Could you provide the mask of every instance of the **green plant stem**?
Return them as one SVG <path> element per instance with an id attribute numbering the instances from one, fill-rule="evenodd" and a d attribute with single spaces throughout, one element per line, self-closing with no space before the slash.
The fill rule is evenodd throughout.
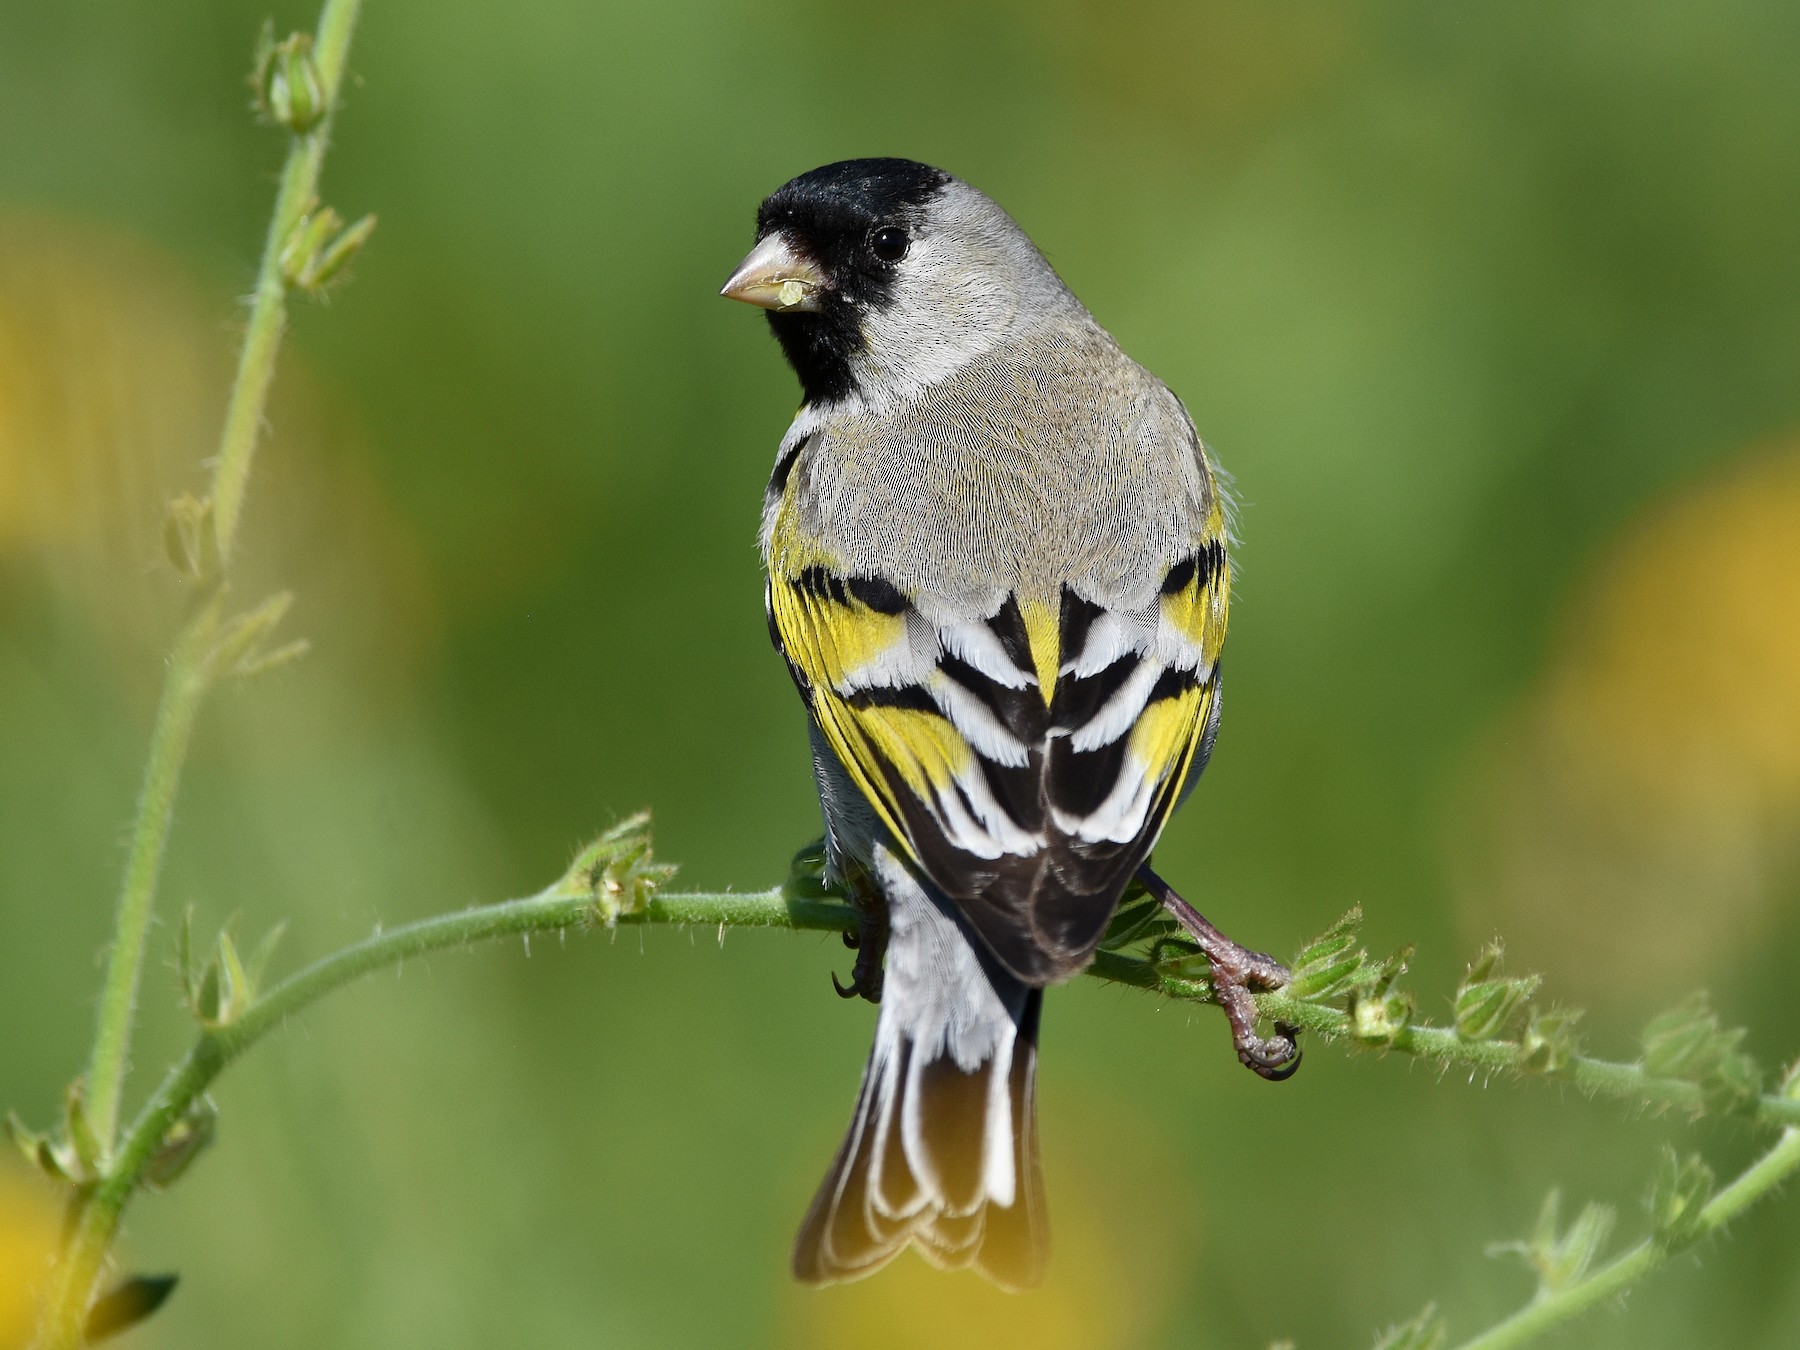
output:
<path id="1" fill-rule="evenodd" d="M 1515 1073 L 1573 1085 L 1586 1094 L 1699 1115 L 1710 1105 L 1701 1085 L 1684 1079 L 1652 1077 L 1639 1065 L 1574 1055 L 1566 1067 L 1553 1072 L 1536 1072 L 1526 1068 L 1527 1051 L 1515 1041 L 1466 1039 L 1448 1028 L 1412 1024 L 1396 1033 L 1380 1047 L 1448 1067 L 1463 1067 L 1481 1073 Z M 1291 1023 L 1330 1040 L 1355 1038 L 1350 1015 L 1328 1004 L 1293 998 L 1279 991 L 1258 996 L 1258 1006 L 1266 1017 Z M 1763 1094 L 1742 1109 L 1763 1123 L 1778 1126 L 1800 1126 L 1800 1101 L 1778 1094 Z"/>
<path id="2" fill-rule="evenodd" d="M 206 693 L 205 653 L 217 623 L 217 597 L 182 630 L 169 662 L 128 852 L 85 1082 L 89 1114 L 103 1152 L 110 1149 L 115 1136 L 145 942 L 183 766 L 197 713 Z M 326 100 L 324 114 L 311 132 L 294 138 L 284 168 L 260 266 L 249 320 L 215 461 L 211 493 L 220 567 L 229 562 L 286 319 L 287 287 L 281 271 L 280 253 L 298 222 L 312 206 L 333 120 L 350 39 L 362 0 L 326 0 L 312 51 Z"/>
<path id="3" fill-rule="evenodd" d="M 224 1068 L 258 1040 L 326 994 L 366 974 L 433 952 L 503 937 L 588 928 L 596 924 L 595 898 L 559 883 L 539 895 L 429 918 L 370 937 L 317 961 L 267 990 L 229 1025 L 204 1031 L 151 1097 L 125 1135 L 115 1167 L 95 1191 L 96 1203 L 120 1209 L 169 1128 Z M 850 908 L 837 900 L 798 898 L 777 889 L 750 893 L 674 893 L 653 898 L 639 912 L 617 916 L 618 925 L 658 924 L 733 927 L 778 927 L 800 930 L 849 931 L 856 921 Z"/>
<path id="4" fill-rule="evenodd" d="M 220 577 L 217 590 L 181 630 L 169 659 L 130 840 L 96 1018 L 96 1031 L 83 1082 L 86 1111 L 99 1149 L 100 1183 L 78 1197 L 68 1242 L 53 1274 L 39 1343 L 54 1350 L 82 1344 L 82 1321 L 116 1229 L 121 1203 L 105 1203 L 108 1186 L 124 1174 L 135 1187 L 137 1171 L 118 1167 L 113 1155 L 145 948 L 182 771 L 194 726 L 213 674 L 210 668 L 229 563 L 286 319 L 287 285 L 282 273 L 281 252 L 300 220 L 312 210 L 361 0 L 325 0 L 312 48 L 325 108 L 319 122 L 290 146 L 263 251 L 249 319 L 213 469 L 211 495 Z"/>
<path id="5" fill-rule="evenodd" d="M 1518 1313 L 1463 1344 L 1457 1350 L 1513 1350 L 1570 1321 L 1596 1305 L 1623 1292 L 1689 1244 L 1653 1235 L 1568 1286 L 1542 1295 Z M 1743 1211 L 1800 1170 L 1800 1130 L 1787 1129 L 1773 1147 L 1709 1201 L 1698 1215 L 1692 1240 L 1714 1235 Z"/>
<path id="6" fill-rule="evenodd" d="M 126 1132 L 113 1159 L 83 1197 L 63 1268 L 68 1273 L 59 1324 L 77 1328 L 88 1290 L 116 1233 L 124 1209 L 170 1128 L 230 1063 L 257 1041 L 328 993 L 362 976 L 429 953 L 496 938 L 593 927 L 601 908 L 590 886 L 567 878 L 535 896 L 428 918 L 376 935 L 324 957 L 272 987 L 227 1026 L 206 1029 L 163 1080 Z M 639 909 L 614 916 L 617 924 L 853 931 L 857 921 L 849 905 L 829 895 L 802 895 L 778 888 L 758 892 L 670 893 L 652 895 Z M 1705 1103 L 1697 1087 L 1677 1080 L 1651 1078 L 1635 1065 L 1579 1058 L 1555 1077 L 1593 1093 L 1646 1104 L 1698 1109 Z M 1540 1301 L 1489 1334 L 1512 1334 L 1515 1321 L 1532 1328 L 1564 1320 L 1641 1276 L 1669 1255 L 1660 1248 L 1649 1252 L 1635 1249 L 1554 1296 L 1554 1309 Z M 1394 1037 L 1386 1048 L 1444 1064 L 1489 1072 L 1519 1070 L 1523 1051 L 1511 1042 L 1466 1040 L 1445 1029 L 1413 1025 Z M 1800 1166 L 1800 1130 L 1790 1129 L 1774 1151 L 1705 1206 L 1702 1231 L 1714 1230 Z M 1211 1001 L 1208 982 L 1174 977 L 1143 960 L 1116 952 L 1100 952 L 1088 973 L 1098 978 L 1187 1001 Z M 1332 1040 L 1353 1039 L 1352 1020 L 1339 1009 L 1275 992 L 1258 996 L 1263 1015 L 1294 1023 Z M 1770 1123 L 1800 1124 L 1800 1102 L 1771 1094 L 1757 1099 L 1753 1114 Z M 1483 1350 L 1522 1343 L 1517 1340 L 1472 1342 Z M 45 1347 L 76 1346 L 80 1340 L 45 1338 Z"/>
<path id="7" fill-rule="evenodd" d="M 1703 1087 L 1689 1080 L 1653 1077 L 1639 1065 L 1576 1055 L 1565 1067 L 1550 1073 L 1528 1069 L 1526 1049 L 1514 1041 L 1463 1038 L 1453 1029 L 1420 1024 L 1408 1026 L 1371 1047 L 1403 1054 L 1448 1068 L 1459 1067 L 1483 1074 L 1508 1073 L 1571 1084 L 1585 1093 L 1660 1109 L 1673 1109 L 1699 1115 L 1710 1105 Z M 1257 995 L 1258 1009 L 1267 1020 L 1286 1022 L 1330 1041 L 1348 1040 L 1357 1045 L 1371 1045 L 1356 1036 L 1353 1020 L 1346 1012 L 1326 1002 L 1295 998 L 1279 990 Z M 1212 1002 L 1207 982 L 1170 976 L 1147 962 L 1103 950 L 1087 973 L 1112 982 L 1148 990 L 1184 1001 Z M 1741 1109 L 1763 1123 L 1776 1126 L 1800 1126 L 1800 1101 L 1778 1094 L 1763 1094 Z"/>
<path id="8" fill-rule="evenodd" d="M 433 917 L 375 935 L 321 959 L 270 988 L 229 1025 L 203 1031 L 183 1059 L 167 1075 L 124 1136 L 114 1165 L 93 1193 L 98 1208 L 121 1208 L 168 1129 L 224 1068 L 258 1040 L 326 994 L 372 971 L 395 966 L 415 957 L 496 938 L 588 928 L 597 923 L 595 898 L 586 890 L 561 882 L 538 895 Z M 836 898 L 798 896 L 778 887 L 760 892 L 669 893 L 652 896 L 640 910 L 615 917 L 618 926 L 666 925 L 714 928 L 770 928 L 848 932 L 857 926 L 853 909 Z M 1145 962 L 1113 952 L 1101 952 L 1088 972 L 1095 977 L 1192 1001 L 1211 1001 L 1206 982 L 1170 979 Z M 1481 1068 L 1516 1067 L 1512 1058 L 1497 1062 L 1490 1042 L 1462 1042 L 1452 1033 L 1417 1027 L 1415 1037 L 1394 1049 Z M 1599 1089 L 1618 1097 L 1652 1103 L 1677 1096 L 1672 1080 L 1652 1079 L 1635 1066 L 1583 1061 L 1595 1065 Z M 1305 1019 L 1328 1034 L 1347 1035 L 1347 1027 L 1312 1015 L 1333 1010 L 1274 994 L 1260 996 L 1264 1012 L 1284 1019 L 1310 1009 Z M 1800 1115 L 1800 1103 L 1771 1095 L 1760 1100 L 1757 1113 L 1771 1120 Z"/>
<path id="9" fill-rule="evenodd" d="M 335 116 L 345 63 L 361 0 L 326 0 L 313 45 L 313 58 L 325 99 L 323 117 L 309 132 L 295 138 L 285 163 L 253 293 L 251 313 L 230 398 L 214 472 L 212 494 L 218 554 L 222 568 L 230 561 L 277 355 L 286 324 L 288 288 L 282 272 L 281 254 L 298 224 L 316 205 L 317 187 Z"/>
<path id="10" fill-rule="evenodd" d="M 126 858 L 108 961 L 103 981 L 94 1040 L 85 1077 L 85 1095 L 89 1118 L 103 1154 L 110 1151 L 117 1129 L 121 1092 L 148 928 L 181 775 L 195 720 L 206 689 L 205 656 L 217 620 L 217 600 L 199 610 L 181 630 L 169 659 Z"/>
<path id="11" fill-rule="evenodd" d="M 430 918 L 371 937 L 317 961 L 269 989 L 228 1026 L 204 1030 L 180 1061 L 171 1069 L 130 1126 L 96 1182 L 81 1195 L 68 1242 L 48 1296 L 39 1344 L 42 1350 L 68 1350 L 81 1344 L 81 1325 L 96 1278 L 116 1235 L 125 1207 L 142 1182 L 144 1171 L 174 1123 L 226 1066 L 258 1040 L 327 993 L 363 975 L 435 951 L 500 937 L 590 927 L 597 921 L 594 895 L 561 882 L 536 896 Z M 617 923 L 758 927 L 847 931 L 855 925 L 850 907 L 833 899 L 793 897 L 778 889 L 751 893 L 683 893 L 652 897 L 640 911 L 618 916 Z"/>

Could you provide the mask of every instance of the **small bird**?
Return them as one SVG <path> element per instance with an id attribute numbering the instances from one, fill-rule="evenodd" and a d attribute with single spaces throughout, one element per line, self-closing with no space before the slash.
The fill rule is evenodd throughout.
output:
<path id="1" fill-rule="evenodd" d="M 1282 967 L 1225 939 L 1146 867 L 1151 846 L 1208 761 L 1220 719 L 1220 661 L 1230 594 L 1229 505 L 1220 475 L 1176 395 L 1122 352 L 1004 209 L 967 183 L 921 163 L 884 157 L 835 163 L 794 178 L 761 203 L 754 246 L 720 293 L 761 307 L 802 386 L 803 404 L 780 445 L 765 497 L 761 533 L 769 629 L 808 710 L 829 877 L 849 893 L 860 917 L 853 994 L 880 1002 L 876 1034 L 851 1126 L 798 1234 L 792 1268 L 808 1284 L 866 1276 L 911 1242 L 937 1266 L 974 1269 L 1005 1289 L 1032 1286 L 1045 1269 L 1047 1230 L 1035 1124 L 1037 1034 L 1044 987 L 1076 976 L 1090 963 L 1134 875 L 1187 926 L 1207 955 L 1243 1061 L 1270 1079 L 1298 1063 L 1292 1027 L 1259 1038 L 1251 990 L 1284 982 Z"/>

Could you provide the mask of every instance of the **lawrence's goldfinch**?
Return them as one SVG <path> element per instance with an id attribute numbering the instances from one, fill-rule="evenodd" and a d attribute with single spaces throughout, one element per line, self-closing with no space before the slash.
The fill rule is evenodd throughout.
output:
<path id="1" fill-rule="evenodd" d="M 781 445 L 766 493 L 761 536 L 770 631 L 808 708 L 830 870 L 867 912 L 855 989 L 882 1003 L 853 1124 L 798 1236 L 793 1269 L 809 1283 L 868 1274 L 911 1241 L 937 1265 L 973 1267 L 1003 1287 L 1029 1286 L 1042 1274 L 1047 1234 L 1033 1113 L 1036 1040 L 1043 987 L 1073 977 L 1091 961 L 1122 893 L 1207 761 L 1220 718 L 1219 667 L 1230 589 L 1226 501 L 1216 470 L 1176 395 L 1119 349 L 1004 210 L 945 172 L 902 159 L 831 164 L 790 181 L 761 204 L 754 247 L 722 294 L 763 306 L 805 398 Z M 1233 1022 L 1246 1063 L 1277 1077 L 1292 1039 L 1255 1040 L 1242 989 Z M 1225 943 L 1220 979 L 1270 983 L 1280 971 Z"/>

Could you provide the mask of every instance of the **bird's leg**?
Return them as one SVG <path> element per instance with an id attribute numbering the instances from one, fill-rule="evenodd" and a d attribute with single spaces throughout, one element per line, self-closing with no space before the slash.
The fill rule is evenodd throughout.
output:
<path id="1" fill-rule="evenodd" d="M 872 1003 L 879 1003 L 882 995 L 885 951 L 889 934 L 887 905 L 878 887 L 867 873 L 859 868 L 845 875 L 846 890 L 858 920 L 858 932 L 843 934 L 845 946 L 858 952 L 849 985 L 840 983 L 834 971 L 831 976 L 834 988 L 841 998 L 861 997 Z"/>
<path id="2" fill-rule="evenodd" d="M 1297 1043 L 1298 1028 L 1277 1021 L 1272 1038 L 1256 1035 L 1257 1010 L 1254 993 L 1279 988 L 1289 981 L 1292 972 L 1268 955 L 1245 948 L 1224 935 L 1145 864 L 1138 870 L 1138 879 L 1192 937 L 1210 963 L 1214 996 L 1228 1019 L 1238 1057 L 1245 1066 L 1269 1081 L 1283 1081 L 1298 1069 L 1302 1055 Z"/>

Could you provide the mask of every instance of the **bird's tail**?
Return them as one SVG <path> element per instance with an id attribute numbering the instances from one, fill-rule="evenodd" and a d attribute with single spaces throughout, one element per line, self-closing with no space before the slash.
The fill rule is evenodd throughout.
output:
<path id="1" fill-rule="evenodd" d="M 796 1278 L 814 1285 L 852 1279 L 874 1272 L 912 1241 L 935 1266 L 974 1269 L 1005 1289 L 1027 1288 L 1041 1280 L 1047 1248 L 1047 1229 L 1035 1125 L 1036 1042 L 1042 991 L 1023 984 L 992 962 L 948 901 L 930 894 L 886 850 L 876 849 L 875 871 L 889 902 L 890 942 L 877 1031 L 852 1123 L 797 1237 L 793 1262 Z"/>

